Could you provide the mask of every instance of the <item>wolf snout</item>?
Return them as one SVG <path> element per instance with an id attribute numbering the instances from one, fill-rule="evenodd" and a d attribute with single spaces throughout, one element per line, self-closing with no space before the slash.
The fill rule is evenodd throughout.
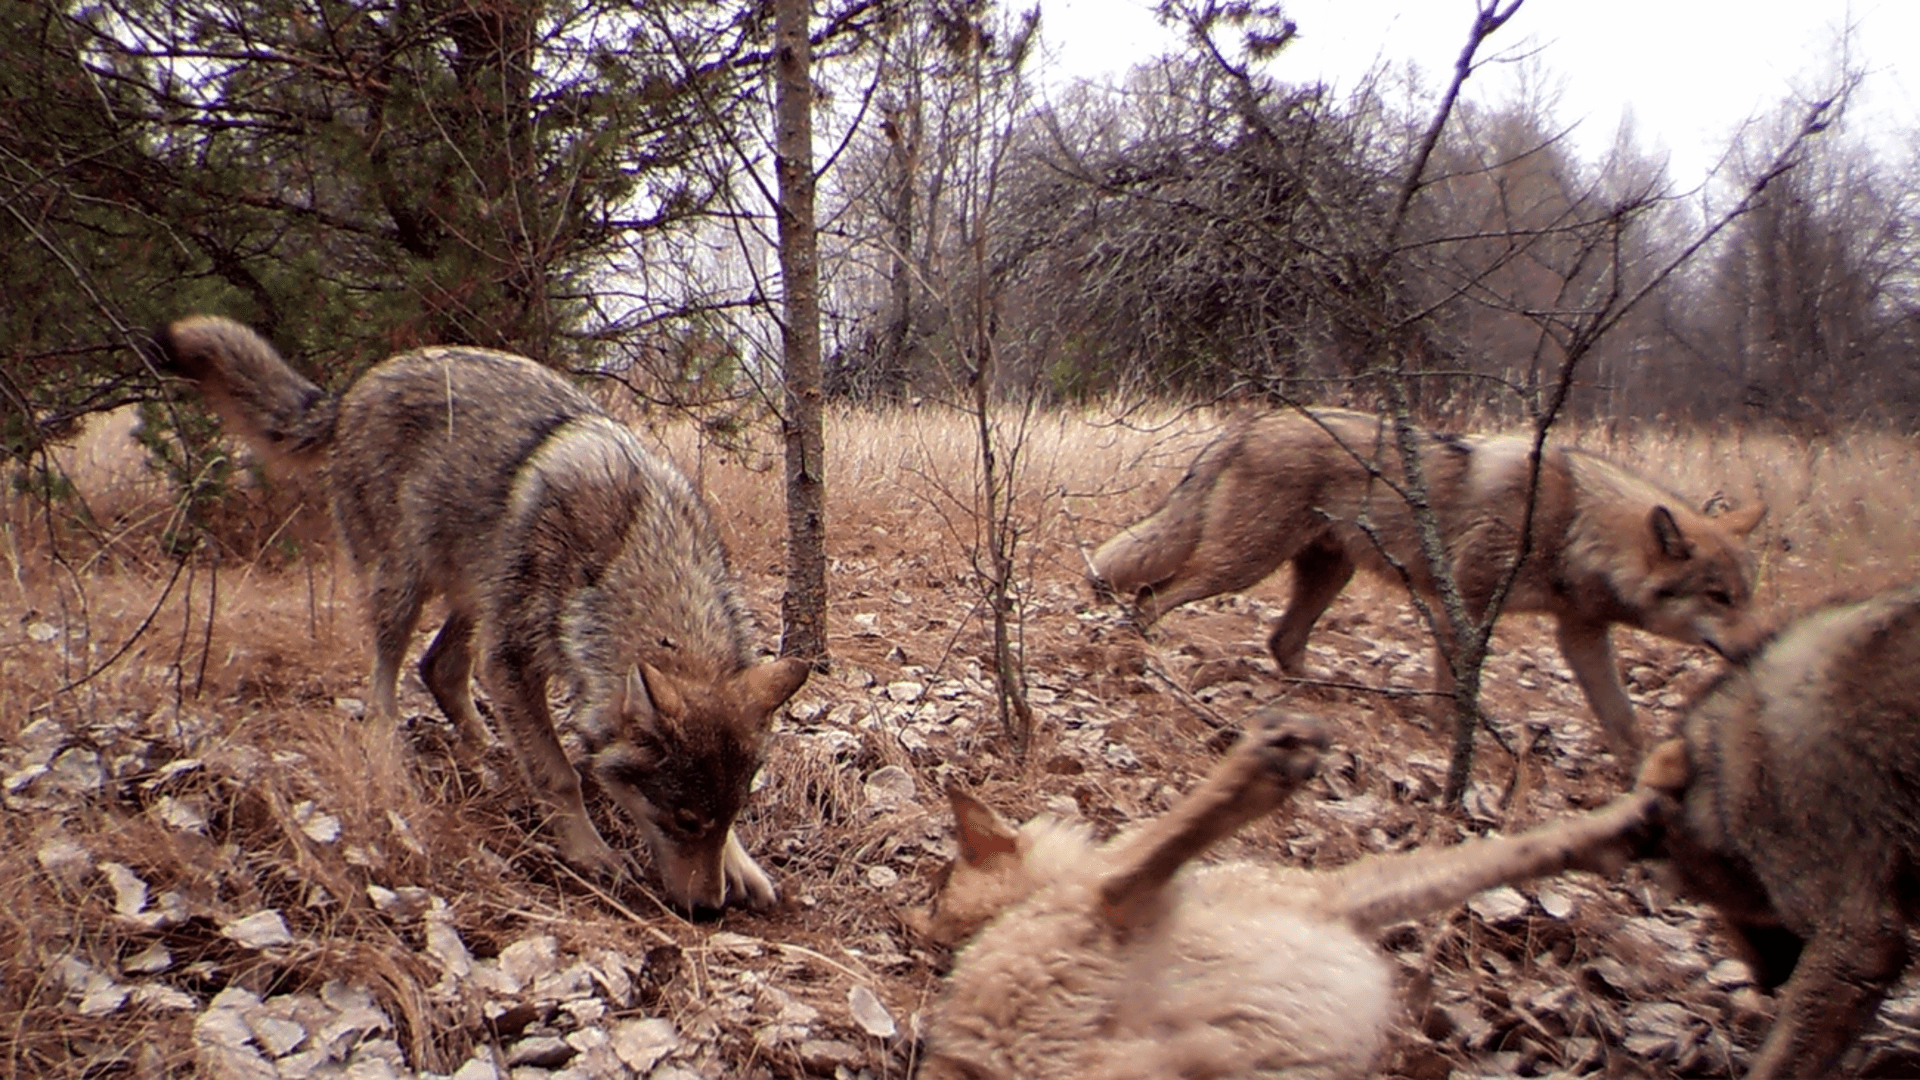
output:
<path id="1" fill-rule="evenodd" d="M 1743 664 L 1757 654 L 1768 639 L 1768 634 L 1757 628 L 1745 628 L 1729 627 L 1701 633 L 1700 638 L 1702 644 L 1730 663 Z"/>
<path id="2" fill-rule="evenodd" d="M 725 908 L 729 897 L 724 881 L 715 882 L 696 879 L 684 880 L 668 886 L 669 896 L 675 906 L 697 921 L 704 921 L 718 918 Z"/>

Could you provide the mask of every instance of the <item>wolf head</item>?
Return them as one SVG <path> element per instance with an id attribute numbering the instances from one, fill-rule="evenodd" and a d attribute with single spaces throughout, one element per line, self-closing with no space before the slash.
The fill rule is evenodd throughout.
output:
<path id="1" fill-rule="evenodd" d="M 720 909 L 734 892 L 760 907 L 773 902 L 771 885 L 748 858 L 729 854 L 731 828 L 748 797 L 775 711 L 804 683 L 809 667 L 803 660 L 788 658 L 754 665 L 710 685 L 674 677 L 642 662 L 625 679 L 614 732 L 591 754 L 591 769 L 602 786 L 638 824 L 654 856 L 671 901 L 689 910 Z"/>
<path id="2" fill-rule="evenodd" d="M 952 947 L 965 941 L 998 916 L 1050 882 L 1074 875 L 1090 859 L 1099 857 L 1085 826 L 1043 814 L 1018 828 L 972 796 L 955 788 L 947 792 L 955 818 L 958 855 L 935 879 L 935 894 L 928 906 L 903 913 L 902 918 L 910 930 L 930 942 Z"/>
<path id="3" fill-rule="evenodd" d="M 1645 518 L 1638 548 L 1642 570 L 1626 582 L 1616 581 L 1622 597 L 1635 614 L 1634 624 L 1665 637 L 1705 645 L 1729 660 L 1741 660 L 1760 646 L 1766 633 L 1751 611 L 1752 592 L 1750 562 L 1742 542 L 1766 514 L 1766 504 L 1757 503 L 1745 509 L 1712 516 L 1684 512 L 1678 516 L 1666 506 L 1656 505 Z"/>

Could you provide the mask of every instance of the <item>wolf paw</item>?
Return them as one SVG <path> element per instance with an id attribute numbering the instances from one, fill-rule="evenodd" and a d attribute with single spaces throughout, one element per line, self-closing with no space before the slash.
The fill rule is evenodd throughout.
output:
<path id="1" fill-rule="evenodd" d="M 750 874 L 737 874 L 730 867 L 727 876 L 729 901 L 739 900 L 752 910 L 763 911 L 771 909 L 778 901 L 778 893 L 770 877 L 756 865 L 749 864 Z"/>
<path id="2" fill-rule="evenodd" d="M 1263 770 L 1284 783 L 1295 785 L 1303 783 L 1315 774 L 1322 754 L 1330 743 L 1326 729 L 1317 720 L 1281 707 L 1269 706 L 1256 711 L 1248 717 L 1241 747 L 1259 763 Z"/>
<path id="3" fill-rule="evenodd" d="M 1674 738 L 1657 745 L 1642 763 L 1636 781 L 1636 786 L 1651 788 L 1676 797 L 1685 790 L 1691 780 L 1692 768 L 1683 739 Z"/>
<path id="4" fill-rule="evenodd" d="M 727 887 L 727 898 L 732 901 L 737 899 L 753 910 L 762 911 L 772 908 L 778 900 L 778 893 L 770 876 L 748 855 L 735 837 L 730 834 L 723 858 L 723 866 Z"/>
<path id="5" fill-rule="evenodd" d="M 583 823 L 584 828 L 568 828 L 561 839 L 560 854 L 564 861 L 582 872 L 616 878 L 625 871 L 625 860 L 600 837 L 590 824 Z"/>

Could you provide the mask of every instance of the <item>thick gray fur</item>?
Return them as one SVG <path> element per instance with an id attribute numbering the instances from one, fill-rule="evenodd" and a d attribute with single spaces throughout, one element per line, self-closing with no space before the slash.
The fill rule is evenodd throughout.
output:
<path id="1" fill-rule="evenodd" d="M 376 364 L 335 400 L 290 369 L 260 336 L 232 320 L 196 316 L 171 325 L 160 340 L 168 366 L 193 380 L 227 423 L 268 455 L 322 472 L 338 531 L 364 580 L 375 649 L 369 712 L 393 718 L 398 670 L 426 601 L 443 596 L 450 613 L 419 665 L 436 702 L 475 748 L 489 741 L 469 685 L 478 660 L 502 727 L 535 789 L 554 810 L 564 856 L 584 867 L 613 868 L 619 862 L 586 817 L 579 778 L 560 747 L 546 701 L 548 681 L 562 678 L 574 687 L 573 715 L 590 742 L 592 770 L 647 835 L 669 893 L 685 907 L 719 907 L 732 895 L 763 906 L 774 900 L 773 885 L 730 832 L 759 764 L 774 710 L 805 680 L 806 665 L 792 659 L 755 664 L 739 589 L 708 509 L 685 477 L 566 380 L 523 357 L 475 348 L 425 348 Z"/>

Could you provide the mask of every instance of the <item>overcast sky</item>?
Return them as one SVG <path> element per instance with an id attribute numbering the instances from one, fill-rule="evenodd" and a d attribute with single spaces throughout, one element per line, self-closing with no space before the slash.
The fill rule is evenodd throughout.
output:
<path id="1" fill-rule="evenodd" d="M 1537 49 L 1539 63 L 1562 88 L 1556 116 L 1563 123 L 1580 122 L 1575 137 L 1584 154 L 1597 158 L 1611 143 L 1624 111 L 1630 109 L 1641 146 L 1668 153 L 1672 179 L 1689 186 L 1706 174 L 1742 119 L 1771 110 L 1796 89 L 1813 89 L 1834 69 L 1843 29 L 1855 26 L 1852 46 L 1869 75 L 1854 115 L 1884 137 L 1902 137 L 1911 145 L 1920 116 L 1920 0 L 1527 0 L 1516 17 L 1487 43 L 1487 51 Z M 1350 86 L 1376 62 L 1417 63 L 1434 83 L 1446 77 L 1473 17 L 1474 0 L 1284 0 L 1285 11 L 1299 25 L 1299 37 L 1268 68 L 1278 78 Z M 1147 0 L 1039 0 L 1049 52 L 1048 81 L 1104 76 L 1178 43 L 1152 16 Z M 1495 68 L 1476 76 L 1479 97 L 1510 93 L 1512 73 Z"/>

